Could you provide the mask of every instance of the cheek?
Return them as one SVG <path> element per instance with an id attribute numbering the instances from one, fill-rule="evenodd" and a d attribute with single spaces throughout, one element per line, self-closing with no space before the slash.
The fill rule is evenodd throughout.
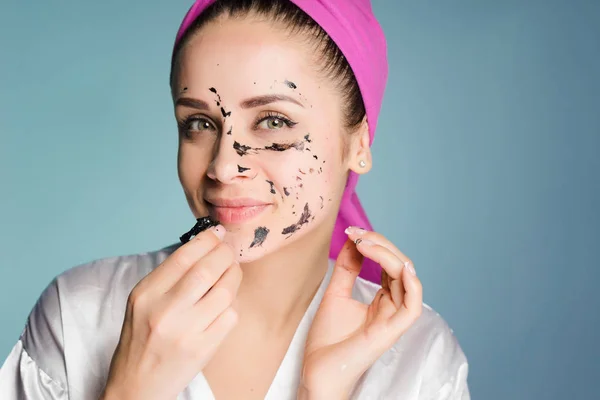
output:
<path id="1" fill-rule="evenodd" d="M 335 151 L 317 145 L 312 141 L 304 151 L 289 150 L 281 153 L 269 155 L 265 154 L 262 158 L 262 166 L 269 180 L 273 182 L 277 191 L 286 203 L 290 203 L 296 206 L 303 201 L 316 201 L 320 204 L 320 197 L 331 198 L 338 187 L 337 176 L 342 174 L 335 158 L 339 156 Z M 266 191 L 269 186 L 265 186 Z"/>
<path id="2" fill-rule="evenodd" d="M 206 160 L 209 160 L 209 154 L 203 149 L 188 143 L 180 144 L 177 159 L 177 166 L 179 178 L 185 190 L 186 190 L 199 185 L 208 168 L 208 164 Z"/>

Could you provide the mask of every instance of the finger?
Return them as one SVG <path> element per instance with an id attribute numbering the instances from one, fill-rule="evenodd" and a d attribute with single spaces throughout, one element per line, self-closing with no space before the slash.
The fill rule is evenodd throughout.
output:
<path id="1" fill-rule="evenodd" d="M 397 310 L 403 306 L 405 299 L 405 290 L 402 278 L 397 280 L 392 280 L 389 285 L 390 287 L 390 291 L 392 299 Z"/>
<path id="2" fill-rule="evenodd" d="M 415 274 L 411 273 L 409 268 L 404 268 L 402 274 L 402 280 L 405 291 L 403 306 L 390 319 L 389 323 L 393 326 L 395 330 L 403 330 L 408 328 L 422 313 L 422 307 L 423 295 L 421 282 Z"/>
<path id="3" fill-rule="evenodd" d="M 332 295 L 350 298 L 352 297 L 352 289 L 361 269 L 363 257 L 351 240 L 347 240 L 340 252 L 337 258 L 332 274 L 330 282 L 326 290 L 325 295 Z"/>
<path id="4" fill-rule="evenodd" d="M 382 246 L 387 248 L 392 252 L 399 258 L 405 262 L 411 260 L 407 256 L 400 251 L 394 244 L 381 234 L 373 231 L 368 231 L 360 228 L 354 227 L 350 227 L 345 230 L 349 238 L 355 241 L 359 238 L 363 240 L 369 240 Z"/>
<path id="5" fill-rule="evenodd" d="M 149 274 L 138 285 L 142 287 L 148 287 L 161 293 L 165 293 L 177 282 L 182 278 L 185 274 L 196 262 L 207 254 L 220 243 L 225 233 L 225 228 L 220 225 L 200 233 L 191 240 L 180 247 Z"/>
<path id="6" fill-rule="evenodd" d="M 210 360 L 212 358 L 216 351 L 227 336 L 237 324 L 239 318 L 237 313 L 231 306 L 222 312 L 202 333 L 200 343 L 198 343 L 199 353 L 202 359 L 197 360 L 202 364 L 204 364 L 206 360 Z"/>
<path id="7" fill-rule="evenodd" d="M 401 271 L 404 263 L 392 252 L 387 248 L 369 240 L 358 239 L 356 243 L 356 247 L 361 254 L 379 264 L 393 280 L 400 279 Z"/>
<path id="8" fill-rule="evenodd" d="M 220 243 L 201 259 L 195 263 L 185 274 L 172 288 L 168 290 L 166 294 L 176 298 L 175 302 L 182 305 L 188 305 L 193 304 L 202 298 L 221 277 L 229 267 L 235 260 L 233 253 L 230 247 L 224 243 Z"/>
<path id="9" fill-rule="evenodd" d="M 415 273 L 411 272 L 411 267 L 406 267 L 403 271 L 402 282 L 403 280 L 403 285 L 406 291 L 404 299 L 404 302 L 406 309 L 418 311 L 421 309 L 423 296 L 422 293 L 422 286 L 421 282 Z"/>
<path id="10" fill-rule="evenodd" d="M 205 331 L 225 310 L 231 307 L 235 300 L 242 277 L 241 269 L 235 261 L 227 270 L 219 280 L 208 292 L 203 298 L 193 305 L 190 315 L 190 318 L 194 324 L 193 330 L 198 333 Z"/>
<path id="11" fill-rule="evenodd" d="M 390 292 L 381 289 L 381 294 L 377 300 L 378 301 L 373 301 L 372 305 L 376 310 L 376 317 L 374 323 L 380 323 L 387 324 L 389 320 L 398 310 L 397 306 L 395 305 Z"/>
<path id="12" fill-rule="evenodd" d="M 385 269 L 382 268 L 381 271 L 381 284 L 382 288 L 389 290 L 389 280 L 390 280 L 389 276 L 385 270 Z"/>
<path id="13" fill-rule="evenodd" d="M 228 298 L 232 298 L 229 304 L 231 304 L 237 295 L 243 276 L 243 272 L 241 267 L 238 261 L 234 259 L 232 263 L 226 270 L 221 277 L 212 287 L 204 297 L 201 301 L 208 298 L 212 291 L 218 291 L 222 290 L 228 293 Z M 199 304 L 198 302 L 195 304 Z"/>
<path id="14" fill-rule="evenodd" d="M 377 291 L 377 292 L 373 298 L 372 303 L 372 307 L 369 307 L 369 310 L 372 310 L 374 314 L 372 318 L 376 318 L 380 316 L 382 308 L 382 304 L 383 304 L 382 300 L 388 292 L 382 288 Z M 366 322 L 369 323 L 369 321 Z"/>
<path id="15" fill-rule="evenodd" d="M 365 240 L 357 239 L 357 249 L 365 256 L 380 264 L 389 276 L 392 277 L 391 282 L 388 281 L 386 286 L 389 288 L 394 303 L 397 309 L 403 305 L 403 292 L 400 288 L 401 284 L 401 278 L 400 277 L 403 265 L 402 261 L 393 253 L 387 248 L 374 243 L 369 240 Z"/>

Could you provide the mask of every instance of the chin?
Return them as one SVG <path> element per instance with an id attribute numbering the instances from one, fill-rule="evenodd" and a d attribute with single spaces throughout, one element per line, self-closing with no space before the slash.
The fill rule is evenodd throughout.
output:
<path id="1" fill-rule="evenodd" d="M 251 247 L 248 245 L 253 242 L 249 242 L 248 238 L 254 237 L 254 232 L 245 232 L 242 230 L 234 232 L 228 232 L 224 238 L 224 242 L 233 248 L 236 259 L 240 264 L 254 262 L 275 251 L 278 245 L 274 240 L 268 241 L 268 237 L 262 244 Z"/>

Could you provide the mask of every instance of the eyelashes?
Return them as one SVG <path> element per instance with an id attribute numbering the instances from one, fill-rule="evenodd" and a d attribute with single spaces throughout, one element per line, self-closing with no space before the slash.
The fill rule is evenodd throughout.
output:
<path id="1" fill-rule="evenodd" d="M 211 131 L 216 132 L 216 128 L 212 122 L 208 118 L 201 115 L 192 115 L 185 118 L 177 120 L 177 123 L 179 132 L 185 136 L 185 137 L 190 138 L 194 132 L 207 131 Z"/>
<path id="2" fill-rule="evenodd" d="M 288 118 L 282 114 L 268 111 L 263 116 L 259 116 L 257 120 L 254 124 L 254 129 L 257 130 L 265 129 L 266 130 L 279 130 L 284 128 L 284 124 L 288 128 L 293 128 L 297 123 Z M 268 123 L 262 129 L 260 126 L 264 122 Z"/>
<path id="3" fill-rule="evenodd" d="M 280 113 L 270 111 L 259 114 L 250 128 L 255 131 L 262 131 L 266 133 L 272 133 L 287 129 L 292 129 L 298 123 Z M 181 134 L 190 139 L 193 135 L 205 132 L 217 133 L 218 129 L 215 123 L 208 116 L 195 114 L 177 120 L 178 129 Z"/>

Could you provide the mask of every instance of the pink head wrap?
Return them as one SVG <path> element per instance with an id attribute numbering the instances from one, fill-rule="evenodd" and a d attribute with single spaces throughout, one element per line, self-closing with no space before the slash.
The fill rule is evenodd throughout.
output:
<path id="1" fill-rule="evenodd" d="M 386 42 L 383 32 L 372 11 L 370 0 L 290 0 L 307 14 L 325 30 L 345 56 L 357 80 L 365 105 L 371 144 L 373 140 L 388 74 Z M 359 175 L 351 171 L 348 179 L 333 233 L 330 251 L 330 257 L 335 259 L 348 238 L 343 231 L 349 226 L 358 226 L 372 231 L 372 227 L 361 205 L 355 190 Z M 186 15 L 177 33 L 175 44 L 177 44 L 194 21 L 214 0 L 196 0 Z M 366 258 L 360 274 L 362 278 L 378 283 L 380 282 L 381 266 Z"/>

